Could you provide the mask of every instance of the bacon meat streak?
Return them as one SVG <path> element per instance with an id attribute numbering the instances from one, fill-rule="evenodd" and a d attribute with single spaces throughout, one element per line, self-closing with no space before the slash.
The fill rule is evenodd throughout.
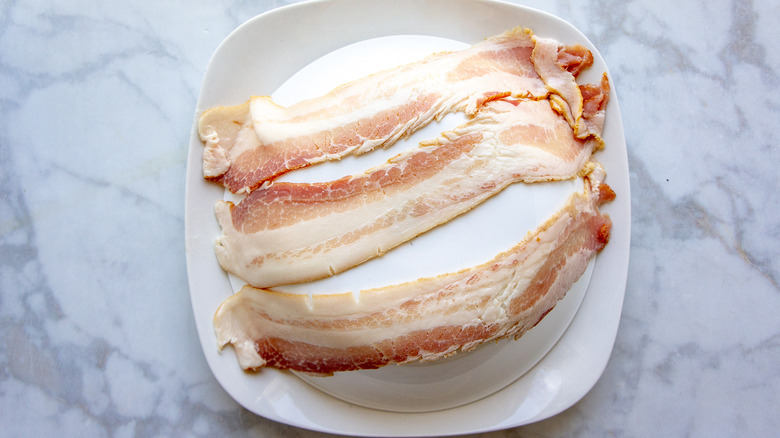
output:
<path id="1" fill-rule="evenodd" d="M 219 348 L 232 344 L 242 368 L 250 370 L 271 367 L 326 375 L 341 371 L 377 368 L 388 364 L 433 359 L 472 349 L 485 342 L 513 336 L 517 338 L 536 325 L 556 304 L 583 273 L 589 261 L 608 241 L 611 225 L 609 218 L 598 211 L 599 204 L 614 198 L 614 192 L 603 182 L 604 174 L 600 166 L 595 166 L 594 171 L 585 177 L 584 192 L 573 194 L 563 208 L 520 243 L 487 263 L 457 272 L 397 285 L 363 291 L 356 297 L 350 293 L 312 296 L 281 293 L 247 286 L 226 300 L 217 311 L 214 320 Z"/>
<path id="2" fill-rule="evenodd" d="M 596 135 L 584 140 L 576 138 L 566 120 L 554 111 L 547 100 L 497 101 L 490 103 L 474 118 L 447 135 L 448 139 L 435 141 L 403 154 L 365 173 L 323 183 L 301 183 L 273 182 L 254 191 L 237 205 L 219 200 L 215 210 L 223 232 L 214 245 L 221 267 L 256 287 L 268 287 L 314 280 L 338 273 L 378 256 L 415 237 L 468 211 L 513 183 L 571 179 L 578 176 L 601 140 Z M 599 92 L 588 97 L 605 105 L 608 86 L 605 79 Z M 593 118 L 604 111 L 603 105 L 597 105 Z"/>
<path id="3" fill-rule="evenodd" d="M 488 101 L 509 96 L 543 100 L 551 92 L 563 91 L 556 101 L 572 126 L 579 124 L 581 97 L 577 96 L 574 76 L 593 63 L 592 53 L 580 46 L 563 47 L 557 41 L 534 37 L 530 31 L 518 28 L 488 39 L 463 51 L 435 54 L 421 61 L 371 75 L 343 85 L 323 96 L 303 101 L 286 108 L 277 105 L 268 97 L 255 97 L 240 106 L 214 108 L 205 112 L 199 122 L 199 134 L 204 142 L 203 169 L 205 177 L 221 183 L 234 193 L 247 193 L 280 174 L 326 160 L 339 159 L 349 154 L 360 154 L 378 147 L 388 147 L 400 138 L 451 112 L 462 111 L 471 117 Z"/>

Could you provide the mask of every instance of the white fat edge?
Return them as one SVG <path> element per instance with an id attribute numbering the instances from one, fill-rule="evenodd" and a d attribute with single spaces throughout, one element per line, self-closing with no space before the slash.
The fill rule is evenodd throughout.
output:
<path id="1" fill-rule="evenodd" d="M 251 116 L 256 136 L 265 144 L 284 141 L 293 138 L 303 137 L 334 129 L 334 126 L 338 128 L 363 119 L 369 119 L 381 111 L 408 104 L 413 95 L 411 90 L 403 90 L 404 92 L 365 104 L 354 109 L 334 107 L 342 110 L 337 113 L 326 111 L 323 118 L 308 117 L 303 122 L 293 122 L 284 120 L 279 122 L 265 118 L 257 106 L 251 106 Z"/>
<path id="2" fill-rule="evenodd" d="M 201 137 L 205 142 L 203 153 L 203 173 L 204 177 L 217 177 L 227 172 L 231 165 L 231 161 L 228 157 L 228 153 L 219 143 L 219 137 L 217 133 L 213 131 Z"/>
<path id="3" fill-rule="evenodd" d="M 255 369 L 266 365 L 267 361 L 258 354 L 256 348 L 255 340 L 248 338 L 243 338 L 229 342 L 233 345 L 234 352 L 236 352 L 237 360 L 241 367 L 245 369 Z"/>
<path id="4" fill-rule="evenodd" d="M 232 147 L 227 152 L 231 159 L 235 159 L 245 152 L 261 147 L 261 143 L 255 132 L 255 131 L 251 124 L 244 124 L 239 130 L 237 134 Z"/>

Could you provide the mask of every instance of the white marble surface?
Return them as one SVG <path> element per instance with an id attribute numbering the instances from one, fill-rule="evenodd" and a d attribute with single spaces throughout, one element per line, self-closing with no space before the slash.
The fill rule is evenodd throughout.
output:
<path id="1" fill-rule="evenodd" d="M 5 0 L 0 8 L 0 436 L 325 436 L 272 422 L 245 411 L 224 393 L 208 369 L 195 332 L 187 285 L 183 238 L 183 200 L 186 151 L 198 91 L 209 56 L 224 37 L 240 23 L 284 1 L 138 1 L 130 2 Z M 556 417 L 523 428 L 492 433 L 484 437 L 533 436 L 776 436 L 780 431 L 780 243 L 778 188 L 780 97 L 780 4 L 776 1 L 589 0 L 522 3 L 562 16 L 583 31 L 605 56 L 621 100 L 631 171 L 633 220 L 632 252 L 623 313 L 614 351 L 601 380 L 583 400 Z"/>

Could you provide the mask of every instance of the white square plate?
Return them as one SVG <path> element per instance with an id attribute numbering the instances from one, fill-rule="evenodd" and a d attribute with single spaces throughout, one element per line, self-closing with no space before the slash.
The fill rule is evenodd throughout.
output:
<path id="1" fill-rule="evenodd" d="M 294 374 L 271 369 L 256 373 L 243 373 L 230 349 L 218 353 L 211 320 L 219 304 L 235 290 L 214 257 L 213 242 L 220 232 L 213 213 L 214 201 L 224 198 L 224 189 L 201 178 L 202 145 L 194 123 L 188 159 L 185 226 L 188 273 L 195 320 L 205 356 L 218 381 L 232 397 L 252 412 L 277 421 L 319 431 L 344 434 L 410 436 L 470 433 L 513 427 L 547 418 L 571 406 L 589 391 L 603 371 L 615 340 L 625 287 L 630 239 L 630 200 L 626 148 L 616 93 L 613 85 L 603 137 L 607 146 L 595 156 L 607 169 L 607 181 L 619 196 L 603 209 L 614 220 L 611 241 L 571 291 L 542 322 L 517 342 L 505 342 L 484 346 L 474 352 L 429 365 L 391 367 L 365 372 L 337 374 L 334 378 L 303 378 L 334 397 L 312 387 Z M 594 53 L 595 63 L 581 78 L 581 82 L 595 82 L 606 69 L 603 59 L 587 38 L 564 20 L 524 7 L 491 1 L 365 1 L 331 0 L 302 3 L 270 11 L 241 25 L 219 46 L 208 67 L 197 106 L 198 114 L 211 106 L 240 104 L 253 95 L 272 95 L 281 102 L 298 98 L 297 93 L 316 95 L 333 85 L 378 69 L 413 60 L 435 50 L 458 49 L 517 26 L 530 27 L 538 36 L 552 37 L 566 44 L 583 44 Z M 494 200 L 484 209 L 506 209 L 499 204 L 507 196 L 538 197 L 527 229 L 550 215 L 575 186 L 563 184 L 563 189 L 536 188 L 526 194 L 521 187 Z M 347 272 L 355 278 L 367 277 L 373 264 Z M 329 279 L 317 285 L 340 288 Z M 411 142 L 431 136 L 430 132 L 414 137 Z M 452 226 L 470 227 L 459 218 Z M 545 206 L 545 198 L 560 198 Z M 416 245 L 418 250 L 426 243 L 421 239 Z"/>

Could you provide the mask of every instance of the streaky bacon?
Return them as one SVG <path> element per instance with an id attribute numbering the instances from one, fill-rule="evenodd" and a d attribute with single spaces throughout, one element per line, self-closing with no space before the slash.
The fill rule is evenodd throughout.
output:
<path id="1" fill-rule="evenodd" d="M 395 247 L 468 211 L 513 183 L 563 180 L 577 177 L 600 143 L 600 130 L 587 139 L 576 138 L 566 120 L 554 111 L 547 100 L 499 100 L 490 103 L 476 116 L 441 139 L 409 151 L 363 174 L 347 176 L 335 181 L 316 183 L 272 182 L 252 192 L 237 205 L 223 201 L 217 202 L 216 213 L 223 232 L 214 245 L 221 267 L 256 287 L 269 287 L 313 280 L 336 274 L 380 255 Z M 597 100 L 594 112 L 587 115 L 596 118 L 603 112 L 606 98 L 598 93 L 590 93 L 588 100 Z"/>
<path id="2" fill-rule="evenodd" d="M 378 368 L 388 364 L 432 360 L 461 351 L 470 350 L 483 343 L 508 337 L 518 338 L 534 326 L 553 308 L 585 270 L 589 261 L 608 243 L 611 226 L 610 218 L 597 210 L 599 205 L 614 198 L 614 192 L 603 182 L 604 170 L 594 162 L 591 173 L 584 177 L 584 191 L 573 194 L 563 208 L 518 244 L 487 263 L 461 271 L 401 284 L 363 291 L 356 296 L 350 293 L 307 296 L 283 293 L 246 286 L 223 303 L 216 312 L 214 323 L 218 345 L 223 348 L 230 343 L 237 355 L 240 366 L 248 370 L 272 367 L 325 375 L 341 371 Z"/>
<path id="3" fill-rule="evenodd" d="M 550 80 L 557 88 L 568 90 L 576 86 L 574 76 L 592 64 L 592 54 L 581 46 L 565 46 L 532 35 L 531 31 L 518 28 L 486 40 L 462 51 L 435 54 L 421 61 L 378 73 L 343 85 L 323 96 L 303 101 L 286 108 L 279 106 L 266 96 L 256 97 L 239 106 L 214 108 L 205 112 L 199 120 L 199 133 L 205 144 L 203 155 L 204 177 L 221 183 L 234 193 L 247 193 L 280 174 L 327 160 L 339 159 L 347 155 L 364 153 L 378 147 L 388 147 L 400 138 L 451 112 L 462 111 L 471 117 L 489 101 L 509 96 L 542 99 L 555 90 L 545 82 Z M 561 105 L 567 108 L 570 123 L 575 127 L 578 101 L 567 102 L 573 96 L 563 95 Z M 546 50 L 535 50 L 541 40 Z"/>

